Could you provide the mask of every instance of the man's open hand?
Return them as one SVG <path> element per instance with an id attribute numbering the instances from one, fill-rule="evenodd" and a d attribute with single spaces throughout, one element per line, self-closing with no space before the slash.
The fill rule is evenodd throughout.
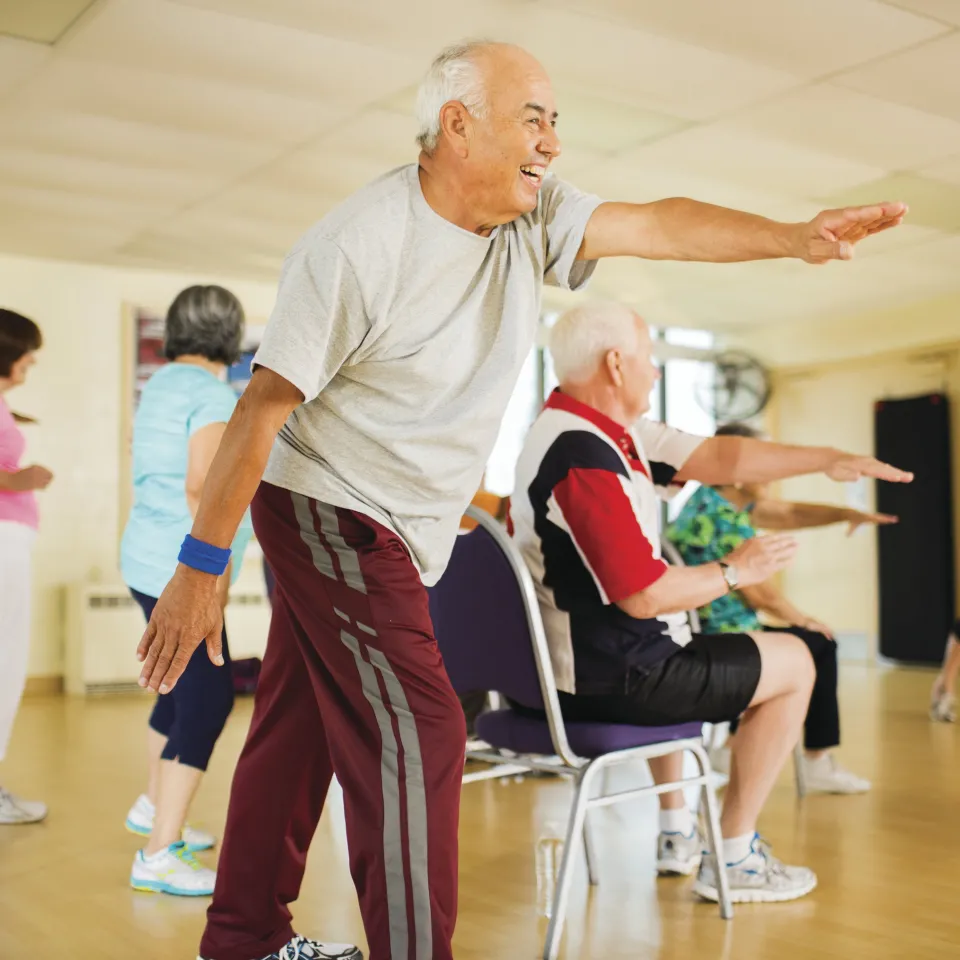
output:
<path id="1" fill-rule="evenodd" d="M 823 211 L 810 221 L 797 225 L 793 246 L 792 256 L 813 264 L 823 264 L 833 260 L 849 260 L 853 258 L 855 245 L 865 238 L 900 224 L 907 212 L 907 205 L 898 201 L 858 207 L 852 207 Z"/>

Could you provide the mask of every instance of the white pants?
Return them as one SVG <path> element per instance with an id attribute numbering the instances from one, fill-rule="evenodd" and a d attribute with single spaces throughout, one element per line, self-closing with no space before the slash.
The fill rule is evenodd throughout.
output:
<path id="1" fill-rule="evenodd" d="M 32 528 L 20 523 L 0 521 L 0 762 L 4 759 L 26 680 L 30 637 L 31 591 L 31 552 L 36 533 Z"/>

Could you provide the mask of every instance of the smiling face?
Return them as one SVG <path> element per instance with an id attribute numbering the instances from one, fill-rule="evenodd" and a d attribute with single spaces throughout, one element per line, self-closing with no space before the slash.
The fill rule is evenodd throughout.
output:
<path id="1" fill-rule="evenodd" d="M 506 223 L 535 209 L 541 184 L 550 164 L 560 153 L 560 143 L 555 129 L 557 114 L 551 83 L 542 65 L 522 49 L 497 44 L 477 53 L 477 65 L 483 77 L 486 110 L 483 119 L 473 118 L 464 170 L 471 190 L 496 223 Z"/>

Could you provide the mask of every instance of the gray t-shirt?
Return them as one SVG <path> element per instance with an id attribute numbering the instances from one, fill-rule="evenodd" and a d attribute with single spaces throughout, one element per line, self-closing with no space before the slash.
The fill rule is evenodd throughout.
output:
<path id="1" fill-rule="evenodd" d="M 596 263 L 575 260 L 589 218 L 601 201 L 551 177 L 543 182 L 537 209 L 483 237 L 459 228 L 434 212 L 423 197 L 416 163 L 395 170 L 359 191 L 313 226 L 288 255 L 280 279 L 277 302 L 254 361 L 292 382 L 306 397 L 280 432 L 263 478 L 270 483 L 370 517 L 396 532 L 407 545 L 425 583 L 435 583 L 449 559 L 461 516 L 478 487 L 512 391 L 535 338 L 543 282 L 575 290 L 587 281 Z"/>

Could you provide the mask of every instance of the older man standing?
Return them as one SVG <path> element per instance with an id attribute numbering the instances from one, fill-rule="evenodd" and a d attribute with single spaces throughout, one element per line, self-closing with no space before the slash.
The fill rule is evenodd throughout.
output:
<path id="1" fill-rule="evenodd" d="M 617 304 L 588 304 L 565 313 L 551 331 L 551 351 L 560 385 L 531 429 L 518 462 L 511 514 L 516 538 L 536 583 L 565 718 L 572 720 L 657 726 L 696 721 L 719 722 L 745 714 L 736 743 L 722 818 L 723 846 L 733 901 L 789 901 L 812 891 L 817 877 L 807 868 L 782 866 L 756 835 L 756 820 L 786 756 L 799 737 L 813 685 L 814 663 L 803 641 L 785 633 L 742 632 L 692 637 L 685 612 L 737 589 L 764 582 L 792 559 L 797 543 L 785 535 L 749 539 L 716 563 L 670 569 L 660 557 L 658 494 L 692 479 L 708 484 L 759 483 L 821 471 L 837 481 L 871 477 L 900 483 L 913 477 L 876 460 L 830 449 L 779 445 L 741 437 L 698 438 L 644 418 L 658 373 L 646 324 L 628 308 Z M 716 862 L 704 860 L 694 821 L 679 791 L 661 796 L 661 833 L 658 858 L 661 872 L 690 873 L 700 868 L 695 890 L 707 899 L 718 899 Z M 657 782 L 680 780 L 680 756 L 676 754 L 650 761 Z"/>
<path id="2" fill-rule="evenodd" d="M 211 469 L 191 537 L 140 645 L 142 684 L 165 692 L 173 687 L 191 653 L 204 639 L 216 659 L 221 616 L 214 591 L 234 532 L 251 499 L 255 527 L 277 581 L 276 605 L 251 729 L 235 775 L 216 890 L 200 952 L 208 960 L 325 956 L 357 958 L 360 952 L 294 937 L 287 905 L 297 897 L 309 845 L 334 771 L 344 790 L 350 857 L 372 960 L 449 960 L 456 913 L 458 808 L 464 737 L 463 716 L 434 643 L 423 584 L 438 580 L 451 550 L 460 517 L 479 482 L 510 394 L 534 337 L 543 282 L 573 288 L 584 285 L 599 257 L 619 256 L 718 261 L 797 257 L 813 263 L 849 258 L 857 240 L 900 222 L 905 207 L 895 203 L 823 213 L 807 224 L 785 224 L 687 200 L 609 205 L 547 175 L 560 150 L 553 93 L 545 70 L 531 55 L 512 46 L 486 43 L 451 47 L 434 61 L 418 96 L 420 161 L 390 173 L 354 195 L 310 230 L 286 259 L 274 310 L 251 379 Z"/>

